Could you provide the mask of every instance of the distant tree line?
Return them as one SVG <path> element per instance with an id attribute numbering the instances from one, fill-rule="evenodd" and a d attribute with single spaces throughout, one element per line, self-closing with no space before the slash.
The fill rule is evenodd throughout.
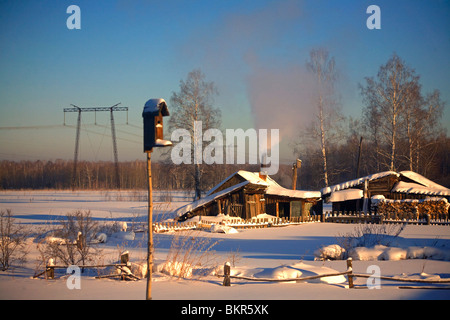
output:
<path id="1" fill-rule="evenodd" d="M 72 188 L 73 160 L 39 161 L 22 161 L 18 162 L 2 160 L 0 164 L 0 190 L 17 189 L 53 189 L 68 190 Z M 194 169 L 191 165 L 175 165 L 170 162 L 154 162 L 152 164 L 152 176 L 153 188 L 161 190 L 195 190 Z M 356 168 L 359 149 L 359 138 L 355 135 L 350 135 L 345 143 L 337 145 L 329 150 L 329 165 L 333 170 L 333 174 L 329 176 L 330 184 L 338 183 L 356 178 Z M 76 189 L 85 190 L 104 190 L 116 188 L 114 162 L 99 162 L 79 161 L 76 180 Z M 450 167 L 449 163 L 450 149 L 450 139 L 444 136 L 435 138 L 438 143 L 430 145 L 428 152 L 423 152 L 434 159 L 426 168 L 425 177 L 450 188 Z M 312 190 L 320 190 L 322 183 L 321 177 L 322 171 L 321 152 L 316 150 L 308 153 L 302 159 L 302 165 L 298 172 L 297 189 Z M 210 165 L 202 164 L 201 168 L 203 173 L 200 188 L 202 192 L 206 192 L 227 177 L 238 170 L 259 171 L 259 165 Z M 120 178 L 121 189 L 135 189 L 146 190 L 147 184 L 146 161 L 119 162 Z M 377 164 L 373 160 L 373 144 L 365 143 L 363 149 L 360 176 L 377 172 Z M 278 173 L 270 177 L 286 188 L 292 188 L 292 164 L 281 164 Z M 406 162 L 399 170 L 409 170 Z"/>
<path id="2" fill-rule="evenodd" d="M 73 160 L 42 161 L 21 161 L 17 162 L 2 160 L 0 164 L 0 189 L 72 189 Z M 188 165 L 175 165 L 169 161 L 161 162 L 153 161 L 152 166 L 152 178 L 153 188 L 164 190 L 194 190 L 195 184 L 193 177 L 195 173 L 193 167 Z M 114 162 L 102 162 L 78 161 L 75 188 L 84 190 L 107 189 L 116 189 Z M 136 160 L 136 161 L 119 163 L 120 183 L 122 189 L 147 189 L 147 161 Z M 201 186 L 201 191 L 206 191 L 235 171 L 240 169 L 258 171 L 259 166 L 251 165 L 201 165 L 204 173 Z"/>

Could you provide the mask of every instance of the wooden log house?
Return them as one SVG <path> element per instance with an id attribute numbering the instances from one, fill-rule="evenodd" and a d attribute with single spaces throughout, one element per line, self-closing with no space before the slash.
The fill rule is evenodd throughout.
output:
<path id="1" fill-rule="evenodd" d="M 435 183 L 419 174 L 411 171 L 402 171 L 398 173 L 393 171 L 386 171 L 344 182 L 339 184 L 324 188 L 321 191 L 323 202 L 332 203 L 332 211 L 341 212 L 369 211 L 376 208 L 379 201 L 391 202 L 396 201 L 398 208 L 402 207 L 402 202 L 407 202 L 412 200 L 441 202 L 448 203 L 450 199 L 450 189 Z M 448 218 L 448 204 L 446 213 Z"/>
<path id="2" fill-rule="evenodd" d="M 322 208 L 321 195 L 319 191 L 312 191 L 292 190 L 281 187 L 278 183 L 268 176 L 257 172 L 251 172 L 240 170 L 229 176 L 209 191 L 205 197 L 178 209 L 175 212 L 178 217 L 178 221 L 184 221 L 195 216 L 216 216 L 220 214 L 246 219 L 250 219 L 258 216 L 262 214 L 266 214 L 281 218 L 285 218 L 290 219 L 296 217 L 322 214 Z"/>

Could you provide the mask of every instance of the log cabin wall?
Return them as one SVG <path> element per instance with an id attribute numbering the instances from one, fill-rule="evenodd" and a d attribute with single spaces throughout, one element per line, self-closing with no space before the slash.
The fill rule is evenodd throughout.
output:
<path id="1" fill-rule="evenodd" d="M 370 181 L 369 181 L 368 185 L 367 196 L 370 199 L 372 196 L 377 195 L 381 195 L 385 196 L 385 198 L 391 199 L 393 195 L 392 195 L 391 191 L 394 186 L 399 180 L 399 178 L 395 175 L 391 175 L 378 179 Z M 364 189 L 364 184 L 360 188 Z"/>

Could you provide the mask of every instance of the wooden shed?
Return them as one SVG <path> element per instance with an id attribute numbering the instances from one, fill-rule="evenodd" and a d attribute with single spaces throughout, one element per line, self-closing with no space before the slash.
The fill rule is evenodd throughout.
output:
<path id="1" fill-rule="evenodd" d="M 321 214 L 322 210 L 321 193 L 317 191 L 312 191 L 292 190 L 281 187 L 278 183 L 268 176 L 260 174 L 259 172 L 251 172 L 240 170 L 231 175 L 222 181 L 209 191 L 205 197 L 180 208 L 175 211 L 179 221 L 183 221 L 197 215 L 206 216 L 215 216 L 222 214 L 232 217 L 238 217 L 244 219 L 250 219 L 262 214 L 268 214 L 277 217 L 282 217 L 290 219 L 294 217 L 307 216 L 314 214 Z"/>
<path id="2" fill-rule="evenodd" d="M 442 186 L 428 179 L 417 173 L 410 171 L 402 171 L 398 173 L 393 171 L 386 171 L 377 173 L 324 188 L 321 191 L 323 202 L 332 203 L 332 211 L 368 211 L 377 199 L 403 200 L 414 199 L 425 199 L 430 197 L 445 198 L 448 202 L 450 195 L 450 189 Z"/>

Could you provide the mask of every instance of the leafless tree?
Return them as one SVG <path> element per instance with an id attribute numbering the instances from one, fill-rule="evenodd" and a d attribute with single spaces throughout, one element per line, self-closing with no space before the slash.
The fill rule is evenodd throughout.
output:
<path id="1" fill-rule="evenodd" d="M 364 115 L 364 122 L 374 144 L 377 158 L 377 164 L 389 170 L 395 170 L 400 167 L 418 172 L 422 171 L 419 162 L 424 149 L 435 143 L 435 139 L 442 131 L 439 121 L 442 116 L 443 104 L 440 98 L 440 92 L 436 90 L 424 97 L 421 91 L 420 77 L 416 73 L 414 69 L 410 67 L 397 55 L 393 54 L 386 64 L 380 67 L 376 78 L 368 77 L 364 86 L 360 85 L 361 93 L 365 104 Z"/>
<path id="2" fill-rule="evenodd" d="M 78 210 L 72 213 L 68 213 L 65 218 L 61 219 L 59 223 L 61 228 L 54 232 L 53 237 L 47 238 L 40 244 L 39 249 L 46 262 L 49 258 L 57 259 L 67 265 L 75 265 L 80 264 L 84 265 L 88 262 L 94 261 L 98 255 L 100 251 L 92 242 L 96 235 L 98 228 L 98 224 L 93 220 L 89 211 L 82 211 Z"/>
<path id="3" fill-rule="evenodd" d="M 428 161 L 425 161 L 426 158 L 423 152 L 426 148 L 437 144 L 435 137 L 439 137 L 443 130 L 440 125 L 439 121 L 442 116 L 444 105 L 440 98 L 440 92 L 437 89 L 423 98 L 417 99 L 419 103 L 409 105 L 404 115 L 405 119 L 407 147 L 407 152 L 405 156 L 409 170 L 419 172 L 426 166 Z M 434 153 L 429 153 L 428 156 L 432 155 Z M 432 161 L 433 157 L 428 159 Z"/>
<path id="4" fill-rule="evenodd" d="M 20 264 L 26 261 L 27 250 L 26 249 L 26 241 L 28 234 L 24 227 L 16 223 L 15 222 L 11 210 L 1 211 L 0 212 L 0 266 L 2 271 L 9 269 L 14 262 Z"/>
<path id="5" fill-rule="evenodd" d="M 330 56 L 328 51 L 323 48 L 310 50 L 310 60 L 306 62 L 308 70 L 314 74 L 317 87 L 317 125 L 313 123 L 310 129 L 314 136 L 320 138 L 320 149 L 323 167 L 323 179 L 326 187 L 329 183 L 329 171 L 327 156 L 329 145 L 331 143 L 332 137 L 339 130 L 335 130 L 343 119 L 335 94 L 335 83 L 338 78 L 338 72 L 336 68 L 334 57 Z"/>
<path id="6" fill-rule="evenodd" d="M 365 86 L 360 85 L 361 94 L 366 105 L 365 113 L 368 115 L 367 121 L 371 121 L 370 126 L 373 129 L 376 125 L 379 136 L 373 138 L 378 142 L 379 139 L 390 147 L 386 150 L 379 148 L 378 152 L 389 170 L 396 170 L 396 164 L 399 134 L 402 126 L 402 115 L 410 106 L 420 103 L 420 87 L 418 82 L 419 78 L 415 73 L 415 71 L 406 65 L 398 55 L 394 54 L 386 63 L 380 67 L 376 79 L 372 77 L 365 78 L 366 82 Z"/>
<path id="7" fill-rule="evenodd" d="M 201 145 L 197 140 L 202 138 L 205 131 L 209 129 L 219 129 L 221 122 L 221 114 L 220 109 L 213 107 L 213 98 L 218 92 L 214 83 L 206 81 L 206 77 L 199 68 L 190 72 L 185 80 L 180 80 L 180 91 L 172 93 L 171 100 L 171 115 L 169 121 L 169 131 L 171 132 L 176 129 L 181 128 L 186 129 L 190 134 L 192 139 L 191 142 L 192 146 L 191 150 L 195 150 L 195 146 Z M 195 198 L 199 199 L 201 195 L 202 165 L 197 161 L 193 161 L 194 156 L 194 152 L 191 152 L 191 163 L 193 163 L 193 174 L 195 193 Z M 202 125 L 201 137 L 194 134 L 194 125 L 196 121 L 201 121 Z"/>

